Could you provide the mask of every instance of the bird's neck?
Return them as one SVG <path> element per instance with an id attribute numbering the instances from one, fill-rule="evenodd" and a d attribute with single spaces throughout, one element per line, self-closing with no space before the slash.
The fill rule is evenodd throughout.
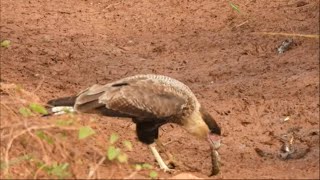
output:
<path id="1" fill-rule="evenodd" d="M 185 129 L 190 133 L 200 138 L 206 138 L 209 132 L 209 129 L 207 125 L 203 119 L 200 112 L 198 111 L 196 111 L 182 121 L 182 124 L 184 128 Z"/>

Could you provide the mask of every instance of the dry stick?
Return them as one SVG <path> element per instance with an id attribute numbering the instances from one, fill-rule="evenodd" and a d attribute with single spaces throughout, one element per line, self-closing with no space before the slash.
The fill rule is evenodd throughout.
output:
<path id="1" fill-rule="evenodd" d="M 47 162 L 48 160 L 48 156 L 46 152 L 45 148 L 40 138 L 34 135 L 31 131 L 27 125 L 27 122 L 24 118 L 24 124 L 27 130 L 28 134 L 36 140 L 40 145 L 42 151 L 44 155 L 44 156 L 45 163 L 49 163 Z"/>
<path id="2" fill-rule="evenodd" d="M 109 4 L 109 5 L 105 7 L 105 9 L 109 9 L 111 6 L 115 6 L 121 3 L 122 2 L 118 2 L 118 3 Z"/>
<path id="3" fill-rule="evenodd" d="M 40 167 L 38 168 L 33 178 L 33 179 L 37 179 L 37 177 L 40 171 L 46 166 L 48 165 L 45 163 Z"/>
<path id="4" fill-rule="evenodd" d="M 100 176 L 100 175 L 99 171 L 96 171 L 96 179 L 101 179 Z"/>
<path id="5" fill-rule="evenodd" d="M 136 170 L 129 175 L 129 176 L 123 178 L 126 179 L 132 179 L 138 172 L 138 170 Z"/>
<path id="6" fill-rule="evenodd" d="M 7 137 L 10 137 L 8 135 L 4 135 L 5 133 L 5 131 L 1 131 L 0 135 L 0 139 L 3 140 Z"/>
<path id="7" fill-rule="evenodd" d="M 96 164 L 94 168 L 90 170 L 88 174 L 87 179 L 91 179 L 91 178 L 97 170 L 105 160 L 106 158 L 107 157 L 103 156 L 98 163 L 99 164 Z"/>
<path id="8" fill-rule="evenodd" d="M 253 33 L 256 34 L 260 35 L 258 34 L 271 35 L 276 35 L 291 36 L 303 37 L 308 38 L 315 38 L 319 39 L 320 37 L 320 35 L 310 34 L 303 34 L 287 33 L 282 33 L 266 32 L 257 32 Z"/>
<path id="9" fill-rule="evenodd" d="M 165 143 L 162 144 L 165 146 L 166 146 L 172 143 L 176 142 L 176 140 L 172 140 L 170 141 L 169 141 Z"/>
<path id="10" fill-rule="evenodd" d="M 41 80 L 38 85 L 34 91 L 31 92 L 34 93 L 41 88 L 42 85 L 44 81 L 45 77 L 43 74 Z"/>
<path id="11" fill-rule="evenodd" d="M 24 170 L 28 172 L 25 174 L 25 177 L 27 177 L 33 173 L 33 171 L 31 171 L 27 168 Z"/>
<path id="12" fill-rule="evenodd" d="M 232 30 L 234 28 L 238 28 L 249 22 L 249 20 L 247 20 L 233 27 Z"/>
<path id="13" fill-rule="evenodd" d="M 54 136 L 49 132 L 46 132 L 47 134 L 54 138 L 54 142 L 55 142 L 54 144 L 56 148 L 60 151 L 60 153 L 64 160 L 67 159 L 67 156 L 64 150 L 65 149 L 63 144 L 59 139 Z"/>
<path id="14" fill-rule="evenodd" d="M 14 140 L 18 137 L 26 133 L 27 131 L 28 130 L 23 130 L 25 131 L 22 131 L 14 136 L 11 140 L 10 138 L 9 144 L 8 142 L 7 147 L 5 153 L 5 164 L 7 168 L 5 168 L 4 173 L 5 177 L 8 173 L 9 165 L 9 151 L 11 147 Z"/>
<path id="15" fill-rule="evenodd" d="M 24 130 L 22 131 L 14 136 L 15 137 L 11 138 L 7 145 L 5 153 L 5 165 L 8 167 L 9 165 L 9 152 L 14 140 L 20 136 L 26 133 L 27 131 L 28 133 L 28 130 Z M 29 130 L 46 129 L 55 128 L 57 128 L 71 130 L 79 130 L 76 128 L 58 127 L 55 125 L 48 125 L 46 126 L 37 126 L 29 127 Z M 8 174 L 8 170 L 9 168 L 5 168 L 4 173 L 4 175 L 7 175 Z"/>
<path id="16" fill-rule="evenodd" d="M 0 130 L 7 128 L 10 128 L 20 126 L 24 124 L 22 123 L 17 123 L 8 125 L 0 126 Z"/>
<path id="17" fill-rule="evenodd" d="M 20 119 L 20 118 L 14 110 L 11 110 L 13 109 L 7 106 L 7 105 L 2 103 L 2 105 L 6 108 L 8 108 L 6 109 L 12 112 L 12 115 L 13 113 L 15 117 L 19 119 Z"/>
<path id="18" fill-rule="evenodd" d="M 6 176 L 8 172 L 9 166 L 9 159 L 8 150 L 9 152 L 8 146 L 9 144 L 8 144 L 6 149 L 5 150 L 5 166 L 6 168 L 4 170 L 4 175 Z M 13 128 L 11 128 L 10 132 L 10 136 L 12 136 L 13 132 Z M 9 147 L 10 148 L 12 143 L 11 143 Z M 10 143 L 10 141 L 8 142 Z"/>
<path id="19" fill-rule="evenodd" d="M 112 179 L 113 176 L 115 172 L 114 168 L 112 166 L 111 170 L 112 169 L 110 174 L 111 174 L 108 178 L 108 179 Z"/>

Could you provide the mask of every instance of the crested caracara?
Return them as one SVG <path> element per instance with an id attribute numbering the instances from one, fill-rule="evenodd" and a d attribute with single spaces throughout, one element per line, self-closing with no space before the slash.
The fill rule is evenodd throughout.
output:
<path id="1" fill-rule="evenodd" d="M 200 104 L 197 99 L 188 86 L 179 81 L 169 77 L 161 75 L 155 75 L 150 74 L 146 75 L 138 75 L 125 78 L 103 85 L 94 85 L 82 91 L 74 96 L 55 99 L 47 102 L 52 108 L 52 113 L 59 113 L 61 106 L 68 106 L 73 107 L 74 111 L 84 113 L 96 113 L 108 116 L 119 117 L 126 117 L 131 118 L 136 125 L 136 133 L 139 140 L 149 146 L 161 169 L 169 170 L 157 151 L 155 145 L 159 132 L 159 127 L 167 123 L 175 123 L 182 126 L 188 132 L 197 137 L 208 140 L 213 146 L 219 146 L 221 130 L 217 123 L 212 117 Z"/>

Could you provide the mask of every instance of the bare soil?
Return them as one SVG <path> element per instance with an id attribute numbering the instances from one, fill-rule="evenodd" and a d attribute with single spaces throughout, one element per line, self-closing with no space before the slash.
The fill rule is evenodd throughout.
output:
<path id="1" fill-rule="evenodd" d="M 275 1 L 261 0 L 231 1 L 239 7 L 240 12 L 230 6 L 229 1 L 215 0 L 188 1 L 184 0 L 139 0 L 124 1 L 118 0 L 35 0 L 31 1 L 13 0 L 1 1 L 1 40 L 11 40 L 9 48 L 1 47 L 1 83 L 16 83 L 39 98 L 39 102 L 44 103 L 51 98 L 72 95 L 93 84 L 98 83 L 102 84 L 131 75 L 151 73 L 167 75 L 183 82 L 191 88 L 204 106 L 209 110 L 223 129 L 223 144 L 219 151 L 221 156 L 221 174 L 209 178 L 237 179 L 258 178 L 288 179 L 303 178 L 319 179 L 319 2 L 315 0 L 289 0 Z M 73 151 L 88 162 L 98 162 L 101 156 L 92 153 L 91 147 L 96 147 L 103 153 L 106 140 L 112 132 L 118 133 L 122 138 L 132 140 L 134 147 L 133 151 L 128 151 L 129 163 L 147 162 L 157 167 L 149 149 L 135 138 L 135 126 L 129 120 L 91 115 L 78 115 L 83 124 L 92 124 L 98 135 L 85 142 L 70 142 L 66 149 Z M 181 164 L 175 173 L 190 172 L 198 177 L 207 178 L 211 170 L 210 150 L 208 144 L 193 137 L 177 126 L 169 124 L 162 128 L 160 138 L 166 144 L 167 148 Z M 98 178 L 127 178 L 132 172 L 131 166 L 105 162 L 98 168 Z M 24 163 L 9 169 L 10 178 L 32 178 L 32 171 L 37 171 L 36 167 Z M 90 168 L 90 165 L 79 165 L 73 156 L 74 161 L 69 161 L 73 178 L 86 178 Z M 18 156 L 26 152 L 42 152 L 30 141 L 29 145 L 23 146 L 15 143 L 11 150 L 10 157 Z M 285 159 L 279 158 L 284 138 L 293 138 L 292 147 L 295 151 Z M 277 50 L 283 41 L 291 38 L 294 42 L 289 49 L 280 55 Z M 5 122 L 9 111 L 1 106 L 1 123 Z M 1 152 L 3 152 L 8 142 L 7 138 L 1 138 Z M 174 175 L 159 171 L 159 178 L 167 178 Z M 144 173 L 138 173 L 134 178 L 149 177 Z M 53 152 L 49 157 L 58 160 Z M 97 119 L 93 123 L 88 119 Z M 1 162 L 5 159 L 1 153 Z M 39 177 L 46 177 L 43 172 Z M 5 99 L 6 93 L 0 96 Z M 68 160 L 73 158 L 66 155 Z M 314 36 L 302 36 L 309 34 Z"/>

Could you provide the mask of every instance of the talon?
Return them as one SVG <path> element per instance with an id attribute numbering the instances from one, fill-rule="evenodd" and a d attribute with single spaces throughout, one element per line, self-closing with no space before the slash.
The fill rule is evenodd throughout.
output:
<path id="1" fill-rule="evenodd" d="M 168 160 L 165 162 L 170 169 L 175 169 L 175 167 L 179 166 L 179 163 L 174 160 Z"/>
<path id="2" fill-rule="evenodd" d="M 176 172 L 176 170 L 175 169 L 167 168 L 159 168 L 162 170 L 167 173 L 173 174 L 172 173 Z"/>

